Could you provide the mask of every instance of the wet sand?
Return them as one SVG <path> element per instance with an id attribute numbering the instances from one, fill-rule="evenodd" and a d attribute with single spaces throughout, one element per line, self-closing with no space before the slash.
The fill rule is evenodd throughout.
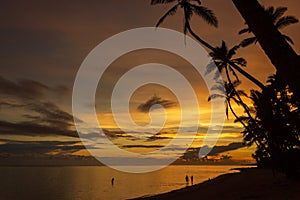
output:
<path id="1" fill-rule="evenodd" d="M 288 179 L 283 174 L 277 173 L 273 174 L 272 170 L 268 169 L 260 169 L 255 168 L 251 169 L 243 169 L 241 172 L 222 175 L 214 179 L 195 185 L 163 194 L 148 197 L 138 198 L 146 200 L 159 199 L 163 200 L 168 199 L 174 200 L 181 199 L 207 199 L 212 200 L 216 199 L 225 200 L 234 200 L 243 199 L 248 200 L 252 199 L 267 200 L 296 200 L 300 199 L 300 181 Z"/>

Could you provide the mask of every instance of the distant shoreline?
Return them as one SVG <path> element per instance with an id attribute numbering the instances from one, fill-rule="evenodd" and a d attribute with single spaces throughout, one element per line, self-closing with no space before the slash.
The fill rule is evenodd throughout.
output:
<path id="1" fill-rule="evenodd" d="M 300 181 L 287 179 L 283 174 L 276 173 L 274 177 L 271 169 L 249 168 L 239 168 L 240 172 L 224 174 L 210 180 L 191 186 L 161 194 L 136 198 L 133 200 L 166 200 L 170 199 L 174 200 L 189 199 L 200 199 L 221 200 L 250 199 L 269 200 L 267 199 L 277 200 L 288 199 L 293 200 L 299 199 L 300 193 L 299 186 L 300 188 Z"/>
<path id="2" fill-rule="evenodd" d="M 54 166 L 52 167 L 75 166 L 105 166 L 93 157 L 73 157 L 69 158 L 63 157 L 41 157 L 37 158 L 23 157 L 9 157 L 7 158 L 0 158 L 0 167 L 49 167 Z M 214 166 L 219 165 L 228 165 L 251 166 L 255 166 L 257 165 L 253 163 L 225 162 L 180 162 L 177 161 L 171 164 L 172 165 L 210 165 Z"/>

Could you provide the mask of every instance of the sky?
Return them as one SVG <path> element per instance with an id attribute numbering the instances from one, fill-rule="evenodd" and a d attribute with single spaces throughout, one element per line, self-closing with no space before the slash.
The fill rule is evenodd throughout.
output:
<path id="1" fill-rule="evenodd" d="M 89 155 L 80 141 L 74 126 L 72 111 L 72 90 L 77 72 L 86 57 L 99 43 L 120 32 L 136 28 L 154 26 L 159 18 L 166 12 L 170 5 L 158 6 L 151 6 L 149 0 L 131 0 L 123 1 L 119 0 L 57 1 L 29 1 L 2 1 L 0 16 L 0 64 L 1 68 L 0 75 L 0 147 L 2 154 L 11 156 L 18 155 L 33 155 L 37 156 L 54 155 Z M 126 128 L 126 133 L 117 127 L 112 117 L 110 105 L 112 90 L 119 79 L 135 66 L 148 63 L 161 63 L 172 67 L 188 78 L 196 94 L 201 112 L 201 118 L 198 124 L 190 124 L 184 127 L 185 139 L 197 135 L 190 148 L 198 148 L 202 146 L 208 128 L 211 124 L 211 105 L 207 100 L 209 94 L 202 77 L 197 74 L 187 61 L 169 52 L 148 49 L 131 52 L 116 59 L 103 74 L 96 93 L 96 105 L 97 116 L 109 140 L 96 145 L 93 139 L 99 137 L 99 127 L 85 127 L 91 116 L 85 116 L 81 118 L 74 118 L 76 122 L 86 128 L 86 132 L 82 139 L 90 149 L 106 149 L 109 155 L 109 142 L 130 152 L 152 152 L 170 143 L 180 125 L 180 103 L 175 94 L 167 88 L 152 83 L 138 88 L 131 97 L 129 109 L 133 120 L 138 125 L 147 125 L 150 121 L 148 110 L 151 109 L 151 116 L 159 122 L 166 118 L 165 126 L 162 130 L 154 129 L 152 133 L 140 132 L 130 126 Z M 244 21 L 234 6 L 231 1 L 209 0 L 203 0 L 202 4 L 214 11 L 219 20 L 219 28 L 210 27 L 197 17 L 192 19 L 192 27 L 200 36 L 214 46 L 220 45 L 223 39 L 231 47 L 239 43 L 245 37 L 237 34 L 239 30 L 245 27 Z M 213 156 L 228 154 L 238 160 L 249 160 L 254 149 L 241 146 L 242 139 L 241 126 L 233 121 L 233 116 L 229 114 L 229 119 L 225 121 L 222 133 L 217 143 Z M 262 82 L 266 82 L 268 76 L 275 72 L 274 68 L 258 44 L 239 50 L 237 57 L 242 56 L 248 61 L 246 70 Z M 276 0 L 260 0 L 263 5 L 288 6 L 287 14 L 300 17 L 298 13 L 300 3 L 295 0 L 280 1 Z M 295 51 L 299 53 L 300 39 L 299 23 L 286 28 L 283 32 L 293 38 Z M 162 24 L 163 27 L 182 32 L 182 15 L 179 11 L 179 14 L 171 17 Z M 247 91 L 258 88 L 240 75 L 242 82 L 241 89 Z M 184 93 L 186 88 L 182 86 L 170 76 L 164 78 L 171 81 Z M 182 149 L 181 145 L 172 147 L 171 151 L 156 156 L 161 157 L 172 154 L 173 149 Z M 186 121 L 192 121 L 194 117 L 193 113 L 194 107 L 187 108 L 191 113 Z M 155 104 L 162 104 L 166 109 L 151 107 Z M 222 130 L 216 123 L 213 130 Z M 192 131 L 194 126 L 199 126 L 198 132 Z"/>

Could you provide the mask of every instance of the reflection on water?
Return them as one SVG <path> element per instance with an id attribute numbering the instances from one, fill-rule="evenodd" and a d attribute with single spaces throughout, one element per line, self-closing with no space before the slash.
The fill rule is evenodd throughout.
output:
<path id="1" fill-rule="evenodd" d="M 18 199 L 67 199 L 65 200 L 74 199 L 86 200 L 97 199 L 125 199 L 147 195 L 161 193 L 184 187 L 186 186 L 185 175 L 192 176 L 195 184 L 217 176 L 224 173 L 228 173 L 231 168 L 241 167 L 239 166 L 170 166 L 158 171 L 144 174 L 130 174 L 116 171 L 107 167 L 91 166 L 93 167 L 0 167 L 0 199 L 5 199 L 9 200 Z M 114 178 L 114 183 L 112 186 L 112 178 Z"/>

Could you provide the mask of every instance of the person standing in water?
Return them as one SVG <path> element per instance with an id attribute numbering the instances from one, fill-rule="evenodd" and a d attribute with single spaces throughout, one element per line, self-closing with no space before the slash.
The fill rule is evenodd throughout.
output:
<path id="1" fill-rule="evenodd" d="M 185 180 L 186 180 L 186 184 L 188 184 L 189 180 L 188 175 L 186 175 Z"/>
<path id="2" fill-rule="evenodd" d="M 193 184 L 193 176 L 190 177 L 191 181 L 192 186 Z"/>
<path id="3" fill-rule="evenodd" d="M 114 178 L 112 178 L 111 181 L 112 187 L 114 184 Z"/>

